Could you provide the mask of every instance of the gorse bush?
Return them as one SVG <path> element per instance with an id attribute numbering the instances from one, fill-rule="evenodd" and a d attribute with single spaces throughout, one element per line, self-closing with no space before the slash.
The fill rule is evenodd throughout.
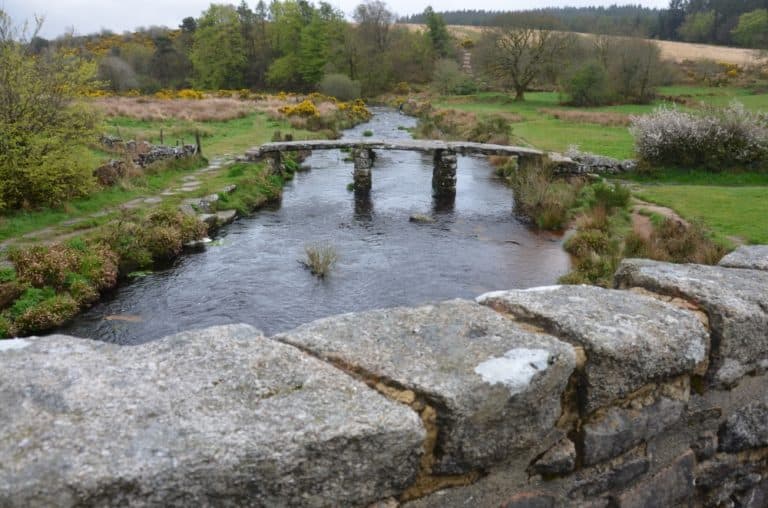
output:
<path id="1" fill-rule="evenodd" d="M 657 165 L 700 166 L 717 172 L 735 166 L 748 166 L 760 169 L 768 168 L 768 114 L 747 111 L 739 102 L 734 102 L 726 108 L 707 110 L 701 113 L 692 113 L 680 111 L 674 108 L 663 107 L 648 115 L 632 117 L 631 133 L 635 136 L 635 147 L 638 157 L 648 163 Z"/>

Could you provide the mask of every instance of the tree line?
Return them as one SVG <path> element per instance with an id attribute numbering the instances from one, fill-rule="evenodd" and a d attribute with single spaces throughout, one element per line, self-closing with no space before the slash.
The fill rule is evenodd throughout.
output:
<path id="1" fill-rule="evenodd" d="M 448 11 L 439 13 L 449 25 L 504 26 L 613 35 L 633 35 L 658 39 L 764 48 L 768 48 L 768 0 L 671 0 L 667 9 L 654 9 L 635 5 L 600 7 L 581 7 L 545 8 L 514 12 L 475 10 Z M 404 17 L 399 20 L 406 23 L 425 23 L 426 19 L 424 13 Z"/>
<path id="2" fill-rule="evenodd" d="M 153 92 L 163 88 L 244 89 L 311 91 L 325 78 L 344 76 L 367 96 L 391 89 L 398 82 L 429 82 L 435 60 L 452 52 L 444 22 L 434 24 L 436 30 L 414 31 L 395 23 L 396 15 L 381 0 L 370 0 L 357 6 L 353 14 L 354 23 L 348 23 L 342 12 L 322 0 L 317 4 L 304 0 L 274 0 L 268 4 L 260 0 L 253 7 L 243 1 L 238 5 L 213 4 L 198 17 L 186 17 L 177 28 L 155 27 L 139 29 L 119 35 L 108 31 L 81 36 L 66 35 L 50 41 L 37 37 L 30 43 L 34 51 L 41 52 L 51 48 L 68 51 L 98 64 L 98 76 L 114 92 L 134 90 Z"/>

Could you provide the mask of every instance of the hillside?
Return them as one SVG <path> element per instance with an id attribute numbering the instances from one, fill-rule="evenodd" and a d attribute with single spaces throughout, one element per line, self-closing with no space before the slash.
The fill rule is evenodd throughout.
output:
<path id="1" fill-rule="evenodd" d="M 663 59 L 679 62 L 686 60 L 709 59 L 719 62 L 741 65 L 753 64 L 760 55 L 760 51 L 752 49 L 670 41 L 654 40 L 659 46 Z M 451 34 L 460 39 L 477 39 L 479 35 L 486 27 L 454 25 L 449 25 L 448 29 Z M 426 30 L 425 25 L 415 24 L 402 24 L 412 30 Z M 591 38 L 596 37 L 595 35 L 580 33 L 580 37 Z"/>

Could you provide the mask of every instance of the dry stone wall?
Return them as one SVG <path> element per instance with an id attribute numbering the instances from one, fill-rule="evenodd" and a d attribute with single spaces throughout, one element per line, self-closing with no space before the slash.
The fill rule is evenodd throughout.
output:
<path id="1" fill-rule="evenodd" d="M 625 259 L 616 275 L 616 290 L 572 285 L 487 293 L 475 301 L 455 300 L 414 308 L 396 308 L 329 317 L 268 339 L 248 325 L 222 326 L 184 333 L 139 346 L 124 347 L 64 336 L 9 340 L 0 343 L 0 506 L 244 506 L 509 507 L 768 507 L 768 250 L 759 246 L 740 248 L 715 268 Z"/>

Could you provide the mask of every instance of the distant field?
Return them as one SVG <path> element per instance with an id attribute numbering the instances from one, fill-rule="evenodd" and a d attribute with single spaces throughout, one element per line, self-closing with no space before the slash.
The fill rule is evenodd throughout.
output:
<path id="1" fill-rule="evenodd" d="M 435 107 L 463 110 L 485 115 L 496 113 L 513 113 L 523 120 L 512 124 L 512 132 L 518 141 L 545 150 L 566 151 L 572 144 L 582 150 L 622 159 L 634 157 L 634 142 L 626 125 L 621 125 L 622 120 L 628 120 L 629 116 L 647 113 L 666 102 L 662 100 L 650 105 L 623 105 L 592 108 L 576 108 L 560 105 L 562 97 L 556 92 L 528 92 L 523 103 L 514 102 L 510 95 L 499 93 L 482 93 L 472 96 L 454 96 L 442 98 L 434 102 Z M 659 91 L 662 96 L 682 98 L 691 103 L 724 106 L 734 100 L 742 102 L 749 110 L 768 111 L 768 94 L 750 94 L 747 90 L 725 87 L 713 88 L 705 87 L 677 86 L 673 87 L 661 87 Z"/>
<path id="2" fill-rule="evenodd" d="M 757 50 L 751 49 L 668 41 L 653 40 L 658 44 L 661 51 L 662 58 L 678 62 L 685 60 L 709 59 L 720 62 L 745 65 L 754 63 L 761 53 Z M 475 39 L 486 27 L 451 25 L 447 27 L 450 33 L 459 38 L 466 38 Z M 410 30 L 424 30 L 426 26 L 417 24 L 405 24 Z M 577 34 L 583 37 L 592 38 L 594 34 Z"/>

